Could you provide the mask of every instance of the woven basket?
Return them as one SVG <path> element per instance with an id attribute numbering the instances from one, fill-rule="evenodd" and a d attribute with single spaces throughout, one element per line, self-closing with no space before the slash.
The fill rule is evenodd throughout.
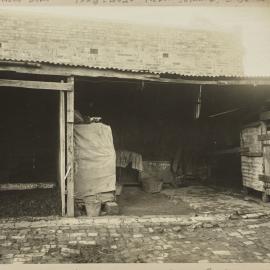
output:
<path id="1" fill-rule="evenodd" d="M 145 192 L 150 193 L 157 193 L 161 191 L 163 183 L 160 179 L 152 178 L 146 178 L 142 179 L 142 187 Z"/>

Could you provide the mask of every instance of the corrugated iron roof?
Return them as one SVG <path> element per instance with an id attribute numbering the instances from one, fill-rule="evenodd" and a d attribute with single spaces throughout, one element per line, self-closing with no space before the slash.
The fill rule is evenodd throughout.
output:
<path id="1" fill-rule="evenodd" d="M 106 66 L 108 67 L 102 67 L 86 65 L 79 65 L 63 63 L 59 62 L 41 61 L 31 61 L 27 59 L 22 59 L 4 58 L 0 58 L 0 66 L 1 64 L 1 60 L 4 61 L 9 61 L 12 65 L 12 62 L 23 62 L 41 64 L 50 64 L 56 66 L 77 67 L 87 68 L 91 69 L 102 70 L 108 70 L 126 72 L 142 73 L 146 74 L 146 73 L 150 74 L 161 75 L 175 75 L 185 77 L 200 77 L 217 78 L 221 77 L 236 78 L 243 78 L 248 76 L 230 75 L 221 75 L 223 76 L 216 74 L 217 75 L 210 74 L 212 75 L 203 75 L 185 74 L 181 74 L 174 72 L 156 72 L 148 70 L 142 70 L 128 69 L 112 67 Z M 249 76 L 252 77 L 270 77 L 268 76 Z"/>
<path id="2" fill-rule="evenodd" d="M 80 65 L 76 65 L 61 63 L 56 63 L 45 61 L 29 61 L 22 59 L 17 59 L 5 58 L 0 60 L 0 67 L 1 65 L 1 61 L 6 61 L 11 63 L 9 64 L 16 63 L 21 62 L 31 64 L 49 64 L 55 66 L 77 67 L 87 68 L 91 69 L 102 70 L 108 70 L 124 72 L 128 72 L 141 73 L 147 74 L 161 75 L 161 77 L 168 78 L 168 76 L 175 75 L 176 75 L 178 79 L 180 75 L 181 78 L 196 78 L 200 79 L 204 78 L 208 79 L 210 78 L 214 79 L 224 77 L 224 78 L 239 79 L 267 78 L 267 79 L 270 78 L 270 75 L 252 75 L 254 76 L 246 75 L 242 76 L 234 75 L 210 75 L 206 76 L 194 75 L 186 75 L 180 74 L 173 72 L 162 72 L 164 73 L 156 72 L 152 72 L 148 70 L 121 69 L 112 67 L 111 68 L 107 67 L 100 67 L 90 66 Z"/>

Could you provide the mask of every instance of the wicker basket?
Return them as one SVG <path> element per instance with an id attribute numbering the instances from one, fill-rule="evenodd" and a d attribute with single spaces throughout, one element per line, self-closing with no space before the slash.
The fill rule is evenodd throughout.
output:
<path id="1" fill-rule="evenodd" d="M 142 181 L 142 187 L 145 192 L 150 193 L 157 193 L 161 191 L 163 183 L 160 179 L 154 178 L 143 178 Z"/>

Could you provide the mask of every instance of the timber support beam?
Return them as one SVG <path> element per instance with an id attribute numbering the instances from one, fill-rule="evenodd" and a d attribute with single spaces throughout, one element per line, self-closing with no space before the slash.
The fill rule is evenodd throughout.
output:
<path id="1" fill-rule="evenodd" d="M 69 77 L 67 80 L 69 84 L 72 84 L 72 91 L 66 93 L 66 106 L 67 110 L 66 115 L 66 145 L 67 153 L 66 162 L 67 180 L 66 184 L 67 190 L 67 216 L 73 217 L 74 215 L 74 140 L 73 136 L 74 122 L 74 77 Z"/>
<path id="2" fill-rule="evenodd" d="M 55 82 L 36 81 L 18 80 L 14 80 L 0 79 L 0 89 L 3 87 L 24 88 L 31 89 L 54 90 L 61 91 L 72 91 L 72 87 L 73 87 L 72 83 L 68 82 L 69 83 Z"/>

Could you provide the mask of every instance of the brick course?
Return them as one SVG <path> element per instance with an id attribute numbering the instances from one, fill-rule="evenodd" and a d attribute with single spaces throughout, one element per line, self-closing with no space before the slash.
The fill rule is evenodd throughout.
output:
<path id="1" fill-rule="evenodd" d="M 139 71 L 144 70 L 156 73 L 175 73 L 183 75 L 206 76 L 243 76 L 243 50 L 240 37 L 229 32 L 213 31 L 189 30 L 177 28 L 132 25 L 121 23 L 111 23 L 100 21 L 75 19 L 71 20 L 64 17 L 49 17 L 44 15 L 17 13 L 10 11 L 0 10 L 0 59 L 9 59 L 29 61 L 36 61 L 92 67 Z"/>

